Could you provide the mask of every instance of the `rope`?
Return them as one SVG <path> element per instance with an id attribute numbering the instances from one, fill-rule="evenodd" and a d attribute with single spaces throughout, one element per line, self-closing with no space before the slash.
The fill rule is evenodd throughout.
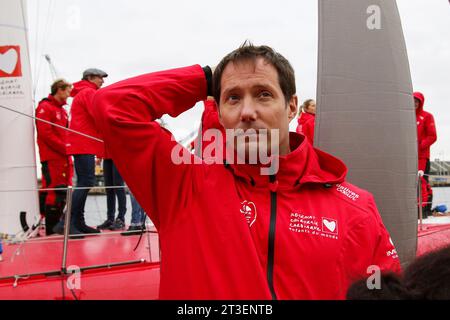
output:
<path id="1" fill-rule="evenodd" d="M 0 233 L 0 239 L 6 240 L 5 243 L 21 243 L 25 242 L 30 243 L 59 243 L 64 237 L 63 235 L 59 235 L 41 236 L 37 238 L 21 239 L 14 239 L 15 235 L 12 235 Z M 117 231 L 103 232 L 96 234 L 82 234 L 70 235 L 69 233 L 69 238 L 74 241 L 83 240 L 87 238 L 81 239 L 76 238 L 81 236 L 96 237 L 110 237 L 119 234 L 127 234 L 136 233 L 136 231 L 128 231 L 124 230 L 122 231 Z M 157 231 L 149 230 L 144 230 L 143 233 L 157 234 Z M 153 226 L 153 224 L 147 224 L 144 226 L 149 227 Z"/>
<path id="2" fill-rule="evenodd" d="M 83 133 L 57 124 L 40 118 L 33 116 L 27 114 L 13 109 L 2 105 L 0 105 L 0 108 L 2 108 L 15 113 L 25 116 L 29 118 L 43 122 L 60 128 L 67 131 L 77 134 L 78 134 L 96 141 L 101 142 L 103 143 L 104 141 L 100 139 Z"/>
<path id="3" fill-rule="evenodd" d="M 0 192 L 29 192 L 50 191 L 66 191 L 70 188 L 68 187 L 64 187 L 66 188 L 56 188 L 26 189 L 16 189 L 4 190 L 0 190 Z M 120 189 L 122 188 L 126 189 L 130 189 L 129 188 L 128 186 L 94 186 L 92 187 L 71 187 L 72 190 L 92 190 L 113 189 Z"/>

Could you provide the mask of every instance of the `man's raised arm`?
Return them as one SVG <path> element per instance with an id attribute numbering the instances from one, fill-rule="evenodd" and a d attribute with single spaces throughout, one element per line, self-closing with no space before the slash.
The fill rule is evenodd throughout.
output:
<path id="1" fill-rule="evenodd" d="M 178 144 L 171 139 L 171 134 L 154 121 L 165 114 L 175 117 L 194 106 L 196 102 L 200 101 L 206 98 L 211 76 L 211 70 L 207 67 L 202 69 L 198 64 L 194 66 L 147 74 L 121 81 L 98 91 L 94 98 L 94 113 L 97 125 L 104 139 L 107 148 L 116 166 L 138 201 L 158 228 L 162 228 L 174 218 L 172 213 L 181 211 L 180 207 L 191 194 L 196 182 L 200 178 L 195 176 L 195 166 L 187 165 L 176 165 L 171 157 L 173 148 Z"/>

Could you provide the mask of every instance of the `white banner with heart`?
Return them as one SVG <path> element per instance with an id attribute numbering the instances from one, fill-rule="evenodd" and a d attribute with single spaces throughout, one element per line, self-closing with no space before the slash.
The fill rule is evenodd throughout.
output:
<path id="1" fill-rule="evenodd" d="M 40 219 L 38 193 L 34 191 L 15 192 L 10 190 L 36 190 L 38 186 L 37 181 L 37 168 L 35 146 L 35 134 L 34 121 L 4 108 L 0 108 L 0 135 L 2 139 L 0 146 L 0 190 L 6 190 L 0 193 L 0 233 L 15 234 L 23 230 L 18 215 L 22 211 L 26 212 L 26 221 L 29 226 L 33 225 Z M 0 105 L 30 115 L 34 115 L 34 110 L 36 106 L 33 101 L 31 71 L 29 57 L 26 8 L 29 1 L 17 0 L 1 0 L 0 6 Z M 38 101 L 43 97 L 37 97 Z"/>
<path id="2" fill-rule="evenodd" d="M 7 74 L 12 74 L 16 68 L 17 63 L 19 57 L 17 51 L 12 48 L 2 54 L 0 52 L 0 71 L 1 71 Z"/>

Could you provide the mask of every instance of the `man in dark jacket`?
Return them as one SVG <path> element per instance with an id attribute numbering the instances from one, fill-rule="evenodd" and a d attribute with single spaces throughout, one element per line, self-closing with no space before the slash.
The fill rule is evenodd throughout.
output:
<path id="1" fill-rule="evenodd" d="M 36 121 L 37 136 L 37 140 L 42 168 L 42 189 L 49 189 L 66 188 L 72 184 L 72 163 L 66 151 L 66 130 L 42 121 Z M 64 80 L 56 80 L 51 87 L 51 92 L 48 97 L 41 100 L 36 110 L 36 116 L 39 118 L 63 127 L 68 127 L 68 117 L 67 113 L 63 107 L 66 103 L 66 99 L 70 96 L 72 85 Z M 50 190 L 40 192 L 40 214 L 45 216 L 46 234 L 49 235 L 54 233 L 53 229 L 61 217 L 66 199 L 66 190 L 57 191 Z"/>
<path id="2" fill-rule="evenodd" d="M 104 148 L 103 143 L 81 135 L 69 131 L 67 149 L 69 154 L 74 156 L 75 169 L 77 176 L 77 187 L 84 189 L 75 189 L 73 193 L 71 227 L 70 234 L 91 233 L 100 233 L 97 229 L 86 225 L 84 215 L 84 209 L 89 190 L 95 183 L 95 157 L 103 158 L 104 154 Z M 95 93 L 104 83 L 104 78 L 108 76 L 107 73 L 98 69 L 92 68 L 84 71 L 82 80 L 74 84 L 74 88 L 72 92 L 73 100 L 71 108 L 71 112 L 70 129 L 77 131 L 95 138 L 101 139 L 95 125 L 92 113 L 93 107 L 92 103 Z"/>
<path id="3" fill-rule="evenodd" d="M 369 266 L 377 265 L 380 270 L 399 271 L 400 267 L 397 253 L 383 224 L 371 194 L 345 181 L 346 168 L 342 161 L 313 147 L 302 134 L 289 133 L 289 123 L 297 114 L 297 101 L 294 72 L 291 65 L 283 56 L 266 46 L 245 45 L 226 56 L 212 73 L 211 68 L 197 65 L 147 74 L 119 82 L 97 92 L 94 98 L 94 113 L 108 150 L 131 190 L 158 229 L 162 255 L 161 266 L 160 299 L 344 299 L 349 284 L 360 277 L 367 276 Z M 219 118 L 226 131 L 227 150 L 215 149 L 216 156 L 223 151 L 232 156 L 211 163 L 205 153 L 203 161 L 180 146 L 155 120 L 166 114 L 176 117 L 209 95 L 213 95 L 218 105 Z M 241 163 L 242 158 L 251 159 L 254 150 L 270 150 L 270 164 L 263 161 Z M 233 161 L 236 154 L 239 162 Z"/>

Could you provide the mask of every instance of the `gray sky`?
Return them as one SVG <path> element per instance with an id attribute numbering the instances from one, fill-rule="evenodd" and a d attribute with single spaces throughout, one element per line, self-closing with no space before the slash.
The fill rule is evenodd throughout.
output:
<path id="1" fill-rule="evenodd" d="M 316 96 L 317 56 L 317 0 L 310 0 L 277 2 L 264 0 L 239 1 L 235 0 L 221 1 L 195 0 L 191 1 L 171 0 L 160 1 L 76 0 L 28 0 L 29 32 L 33 82 L 37 82 L 36 99 L 40 99 L 48 94 L 52 80 L 49 68 L 42 55 L 49 53 L 60 76 L 74 82 L 79 80 L 84 69 L 91 67 L 101 68 L 109 73 L 105 85 L 143 73 L 195 64 L 214 65 L 226 54 L 248 39 L 254 43 L 270 45 L 290 60 L 296 72 L 298 94 L 301 101 Z M 431 149 L 431 157 L 450 160 L 450 108 L 447 94 L 450 87 L 450 6 L 448 0 L 397 0 L 407 47 L 414 89 L 423 92 L 426 98 L 425 108 L 435 116 L 439 140 Z M 172 132 L 179 139 L 198 126 L 202 107 L 198 105 L 176 119 L 166 118 Z"/>

